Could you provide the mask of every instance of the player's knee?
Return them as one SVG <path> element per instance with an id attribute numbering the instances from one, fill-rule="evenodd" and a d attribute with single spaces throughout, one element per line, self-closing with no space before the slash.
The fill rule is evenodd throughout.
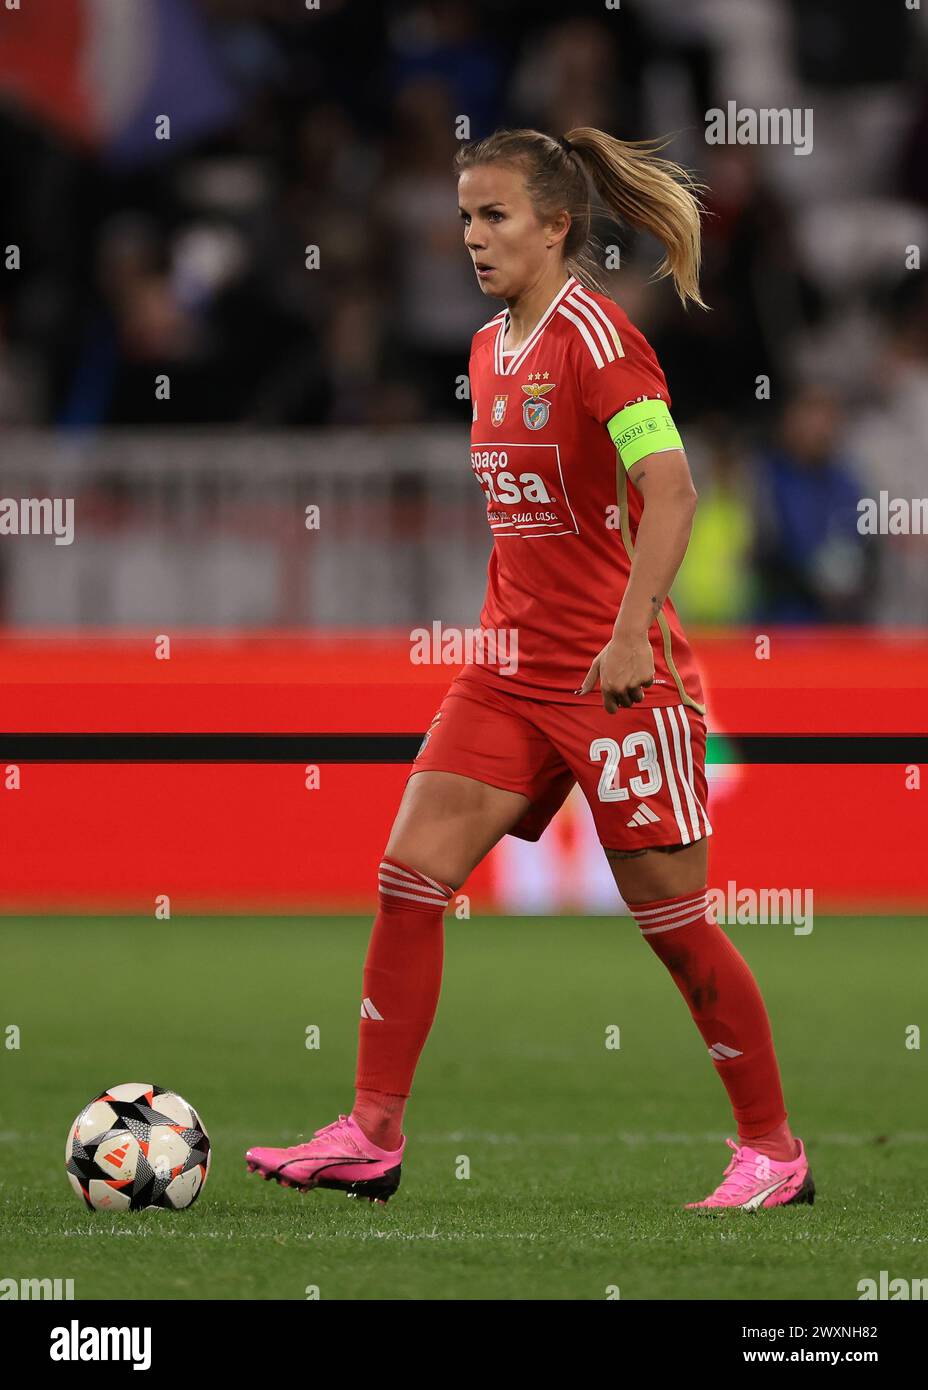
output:
<path id="1" fill-rule="evenodd" d="M 403 853 L 392 850 L 389 845 L 381 857 L 378 873 L 379 891 L 384 892 L 385 885 L 401 891 L 410 891 L 435 897 L 436 901 L 439 895 L 447 902 L 460 885 L 461 879 L 451 866 L 433 862 L 433 856 L 413 850 Z"/>

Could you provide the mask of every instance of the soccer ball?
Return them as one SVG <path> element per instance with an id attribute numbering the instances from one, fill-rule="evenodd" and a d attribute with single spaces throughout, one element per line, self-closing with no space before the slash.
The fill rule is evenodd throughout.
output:
<path id="1" fill-rule="evenodd" d="M 191 1206 L 201 1191 L 209 1172 L 211 1153 L 209 1137 L 196 1111 L 178 1094 L 148 1083 L 129 1083 L 115 1086 L 96 1096 L 79 1114 L 69 1131 L 65 1151 L 66 1171 L 74 1192 L 93 1210 L 124 1211 L 155 1207 L 177 1210 Z"/>

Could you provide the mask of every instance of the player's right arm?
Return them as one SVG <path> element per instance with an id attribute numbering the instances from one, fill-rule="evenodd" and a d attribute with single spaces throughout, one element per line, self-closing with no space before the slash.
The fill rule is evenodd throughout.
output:
<path id="1" fill-rule="evenodd" d="M 642 493 L 644 504 L 635 539 L 635 549 L 625 593 L 614 626 L 612 639 L 600 655 L 599 678 L 605 706 L 609 713 L 619 706 L 627 707 L 643 699 L 643 688 L 653 682 L 654 666 L 649 630 L 659 614 L 684 557 L 690 536 L 698 498 L 684 451 L 680 449 L 646 455 L 628 475 Z"/>

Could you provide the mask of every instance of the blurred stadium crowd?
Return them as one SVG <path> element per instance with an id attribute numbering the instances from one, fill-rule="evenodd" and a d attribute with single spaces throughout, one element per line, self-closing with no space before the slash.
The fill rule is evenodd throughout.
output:
<path id="1" fill-rule="evenodd" d="M 665 370 L 701 497 L 697 528 L 674 595 L 687 619 L 708 624 L 752 622 L 916 624 L 928 621 L 923 536 L 862 537 L 857 528 L 858 498 L 922 494 L 928 433 L 928 285 L 916 248 L 928 253 L 928 9 L 850 0 L 621 0 L 621 5 L 461 0 L 326 0 L 312 13 L 296 0 L 139 0 L 129 24 L 119 0 L 34 0 L 18 14 L 0 11 L 0 247 L 21 247 L 21 267 L 0 273 L 0 427 L 23 429 L 226 425 L 259 430 L 359 427 L 377 432 L 443 424 L 468 429 L 471 408 L 457 393 L 472 333 L 499 308 L 480 293 L 463 246 L 450 167 L 462 115 L 475 139 L 499 126 L 530 125 L 554 134 L 588 123 L 629 139 L 674 133 L 669 152 L 708 184 L 702 292 L 712 312 L 681 311 L 668 283 L 652 283 L 658 248 L 597 218 L 599 244 L 621 246 L 622 267 L 602 280 L 651 341 Z M 740 107 L 803 108 L 812 112 L 813 149 L 706 143 L 706 112 L 734 100 Z M 152 114 L 172 113 L 171 140 L 152 138 Z M 171 402 L 154 399 L 155 373 L 171 374 Z M 320 269 L 306 268 L 308 246 L 319 246 Z"/>

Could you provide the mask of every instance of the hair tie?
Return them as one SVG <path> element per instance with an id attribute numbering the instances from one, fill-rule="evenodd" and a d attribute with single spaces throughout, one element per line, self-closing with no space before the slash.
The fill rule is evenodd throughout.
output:
<path id="1" fill-rule="evenodd" d="M 561 136 L 559 139 L 559 144 L 566 154 L 571 154 L 574 148 L 570 141 L 565 136 Z"/>

